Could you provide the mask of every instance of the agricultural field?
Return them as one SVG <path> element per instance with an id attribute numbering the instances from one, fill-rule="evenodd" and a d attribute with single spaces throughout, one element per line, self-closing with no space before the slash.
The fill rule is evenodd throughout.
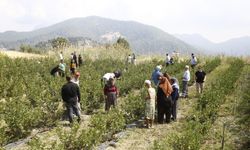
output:
<path id="1" fill-rule="evenodd" d="M 75 123 L 71 128 L 67 123 L 62 121 L 62 117 L 65 110 L 60 94 L 62 85 L 66 82 L 65 78 L 50 76 L 50 70 L 58 64 L 58 58 L 48 57 L 37 57 L 32 59 L 20 58 L 13 59 L 4 55 L 0 55 L 0 148 L 5 149 L 73 149 L 71 150 L 82 149 L 169 149 L 184 150 L 189 149 L 193 150 L 214 148 L 219 150 L 222 146 L 228 149 L 245 149 L 249 148 L 249 116 L 249 94 L 246 94 L 249 87 L 250 72 L 249 65 L 246 61 L 240 58 L 214 57 L 206 57 L 198 59 L 200 64 L 208 75 L 206 83 L 205 92 L 200 95 L 196 95 L 194 85 L 190 83 L 190 97 L 186 99 L 180 99 L 179 113 L 178 114 L 179 118 L 177 122 L 173 122 L 169 124 L 157 125 L 152 129 L 146 129 L 141 127 L 137 124 L 144 116 L 145 99 L 146 93 L 144 87 L 144 80 L 149 79 L 156 65 L 164 65 L 163 59 L 151 59 L 142 61 L 136 65 L 127 65 L 123 59 L 104 58 L 95 60 L 86 58 L 83 65 L 77 69 L 81 73 L 80 80 L 81 105 L 83 120 L 80 124 Z M 116 82 L 118 88 L 120 92 L 120 96 L 118 100 L 118 107 L 108 112 L 104 112 L 104 102 L 103 89 L 100 80 L 103 74 L 116 70 L 122 71 L 122 78 Z M 167 72 L 172 76 L 176 77 L 181 81 L 184 66 L 190 62 L 187 58 L 183 61 L 167 67 L 163 67 L 162 72 Z M 220 120 L 230 119 L 235 117 L 234 128 L 231 126 L 226 126 L 226 132 L 222 135 L 220 132 L 222 128 Z M 125 136 L 118 136 L 121 132 Z M 245 131 L 243 132 L 236 132 L 235 130 Z M 67 59 L 66 64 L 70 63 Z M 191 83 L 195 80 L 192 78 Z M 136 124 L 132 128 L 131 125 Z M 194 70 L 190 72 L 193 74 Z"/>

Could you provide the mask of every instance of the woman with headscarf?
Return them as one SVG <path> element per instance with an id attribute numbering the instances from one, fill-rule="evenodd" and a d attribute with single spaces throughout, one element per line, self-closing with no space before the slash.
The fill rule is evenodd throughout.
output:
<path id="1" fill-rule="evenodd" d="M 175 78 L 171 78 L 171 83 L 173 91 L 171 94 L 172 99 L 173 103 L 172 108 L 172 118 L 175 122 L 177 118 L 177 116 L 178 103 L 179 93 L 179 89 L 178 80 Z"/>
<path id="2" fill-rule="evenodd" d="M 162 124 L 164 121 L 164 116 L 165 114 L 166 122 L 168 123 L 170 122 L 171 114 L 172 101 L 171 94 L 173 90 L 171 85 L 167 78 L 163 76 L 160 76 L 159 79 L 160 81 L 157 92 L 157 99 L 158 117 L 158 123 Z"/>
<path id="3" fill-rule="evenodd" d="M 154 117 L 155 113 L 155 104 L 156 92 L 154 88 L 152 88 L 151 83 L 151 81 L 149 80 L 145 80 L 145 86 L 147 89 L 146 105 L 145 110 L 145 121 L 147 128 L 152 128 L 153 126 Z"/>

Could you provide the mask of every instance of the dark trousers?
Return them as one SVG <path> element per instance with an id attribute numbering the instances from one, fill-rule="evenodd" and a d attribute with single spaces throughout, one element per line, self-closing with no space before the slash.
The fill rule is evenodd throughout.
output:
<path id="1" fill-rule="evenodd" d="M 166 123 L 169 123 L 171 118 L 171 107 L 158 107 L 158 123 L 163 124 L 164 122 L 164 115 L 166 118 L 165 119 Z"/>
<path id="2" fill-rule="evenodd" d="M 178 100 L 174 100 L 173 102 L 172 109 L 172 116 L 174 119 L 175 121 L 177 118 L 177 114 L 178 104 Z"/>
<path id="3" fill-rule="evenodd" d="M 157 105 L 158 111 L 158 123 L 162 124 L 163 122 L 164 124 L 164 117 L 165 115 L 165 119 L 166 123 L 169 123 L 170 122 L 172 109 L 171 110 L 172 106 L 172 100 L 170 96 L 166 98 L 166 100 L 160 102 L 159 101 Z"/>
<path id="4" fill-rule="evenodd" d="M 69 119 L 70 123 L 74 122 L 73 121 L 73 114 L 74 114 L 78 117 L 78 121 L 80 121 L 81 117 L 80 119 L 80 111 L 77 105 L 77 103 L 66 103 L 67 112 Z"/>
<path id="5" fill-rule="evenodd" d="M 188 97 L 188 81 L 183 81 L 183 87 L 182 92 L 182 96 L 186 97 L 187 95 Z"/>

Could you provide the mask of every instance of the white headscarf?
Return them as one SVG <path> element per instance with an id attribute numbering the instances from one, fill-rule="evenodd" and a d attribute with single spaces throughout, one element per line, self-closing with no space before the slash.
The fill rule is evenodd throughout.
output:
<path id="1" fill-rule="evenodd" d="M 151 81 L 149 80 L 145 80 L 145 82 L 143 83 L 150 85 L 151 85 Z"/>

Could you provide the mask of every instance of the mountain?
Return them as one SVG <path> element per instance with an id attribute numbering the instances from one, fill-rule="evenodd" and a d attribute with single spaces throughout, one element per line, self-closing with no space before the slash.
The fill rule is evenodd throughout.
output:
<path id="1" fill-rule="evenodd" d="M 22 43 L 29 44 L 33 45 L 39 42 L 44 41 L 58 37 L 87 37 L 99 42 L 113 40 L 119 36 L 124 37 L 130 44 L 132 49 L 137 53 L 143 54 L 147 53 L 148 54 L 153 53 L 164 54 L 168 51 L 172 51 L 177 50 L 184 53 L 197 52 L 193 47 L 189 45 L 175 37 L 155 27 L 147 25 L 132 21 L 120 21 L 109 19 L 93 16 L 89 17 L 81 18 L 75 18 L 64 21 L 51 26 L 28 32 L 19 32 L 11 31 L 0 33 L 0 46 L 8 48 L 17 47 Z"/>
<path id="2" fill-rule="evenodd" d="M 176 37 L 185 42 L 208 54 L 217 54 L 236 55 L 238 56 L 243 55 L 250 55 L 250 37 L 248 36 L 237 38 L 231 39 L 224 42 L 218 43 L 214 43 L 210 41 L 202 36 L 198 34 L 175 34 Z"/>

